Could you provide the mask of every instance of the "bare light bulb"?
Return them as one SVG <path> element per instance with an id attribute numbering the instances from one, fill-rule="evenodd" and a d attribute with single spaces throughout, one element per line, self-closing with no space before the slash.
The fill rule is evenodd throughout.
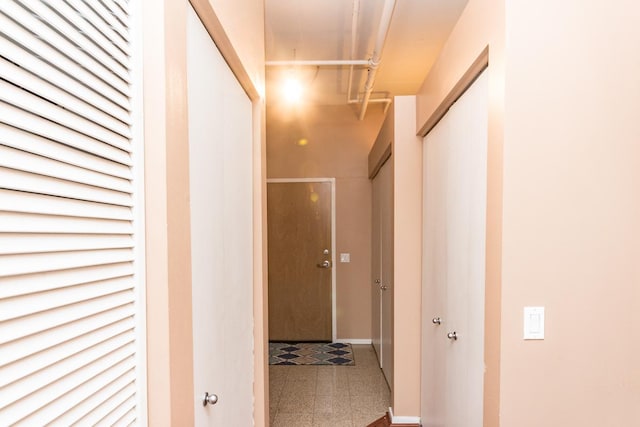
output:
<path id="1" fill-rule="evenodd" d="M 297 103 L 301 101 L 303 93 L 303 88 L 300 82 L 294 77 L 287 77 L 284 82 L 283 87 L 283 93 L 286 100 L 291 103 Z"/>

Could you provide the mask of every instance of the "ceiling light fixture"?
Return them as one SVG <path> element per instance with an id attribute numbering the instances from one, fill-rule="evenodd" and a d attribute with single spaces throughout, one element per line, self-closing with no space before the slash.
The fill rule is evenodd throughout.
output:
<path id="1" fill-rule="evenodd" d="M 291 73 L 284 78 L 282 89 L 283 95 L 287 102 L 292 103 L 299 103 L 302 99 L 304 91 L 303 87 L 298 78 Z"/>

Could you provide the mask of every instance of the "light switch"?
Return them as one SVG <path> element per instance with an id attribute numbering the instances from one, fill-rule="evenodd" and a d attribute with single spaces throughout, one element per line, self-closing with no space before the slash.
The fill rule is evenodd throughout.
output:
<path id="1" fill-rule="evenodd" d="M 545 307 L 524 307 L 524 340 L 540 340 L 544 339 L 544 321 Z"/>
<path id="2" fill-rule="evenodd" d="M 350 263 L 350 253 L 341 253 L 340 256 L 340 262 L 343 263 Z"/>

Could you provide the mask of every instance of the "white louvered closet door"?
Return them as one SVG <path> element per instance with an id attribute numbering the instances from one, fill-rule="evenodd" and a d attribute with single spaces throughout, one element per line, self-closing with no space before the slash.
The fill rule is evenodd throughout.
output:
<path id="1" fill-rule="evenodd" d="M 128 425 L 140 422 L 138 363 L 142 341 L 138 338 L 142 304 L 137 304 L 143 281 L 141 275 L 142 248 L 135 245 L 141 238 L 137 204 L 140 172 L 135 166 L 143 144 L 132 136 L 132 69 L 130 5 L 127 0 L 0 0 L 0 425 Z"/>

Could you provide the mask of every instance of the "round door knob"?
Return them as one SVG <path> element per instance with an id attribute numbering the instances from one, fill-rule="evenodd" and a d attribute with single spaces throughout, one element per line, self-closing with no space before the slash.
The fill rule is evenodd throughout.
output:
<path id="1" fill-rule="evenodd" d="M 440 317 L 436 317 L 432 319 L 432 323 L 435 324 L 439 325 L 443 322 L 442 321 Z"/>
<path id="2" fill-rule="evenodd" d="M 456 340 L 458 339 L 457 332 L 455 331 L 447 333 L 447 337 L 451 340 Z"/>
<path id="3" fill-rule="evenodd" d="M 218 401 L 218 396 L 215 394 L 210 394 L 207 392 L 206 391 L 203 400 L 203 406 L 211 405 L 215 405 Z"/>
<path id="4" fill-rule="evenodd" d="M 380 289 L 384 291 L 388 289 L 389 288 L 385 285 L 381 285 L 380 288 Z"/>

